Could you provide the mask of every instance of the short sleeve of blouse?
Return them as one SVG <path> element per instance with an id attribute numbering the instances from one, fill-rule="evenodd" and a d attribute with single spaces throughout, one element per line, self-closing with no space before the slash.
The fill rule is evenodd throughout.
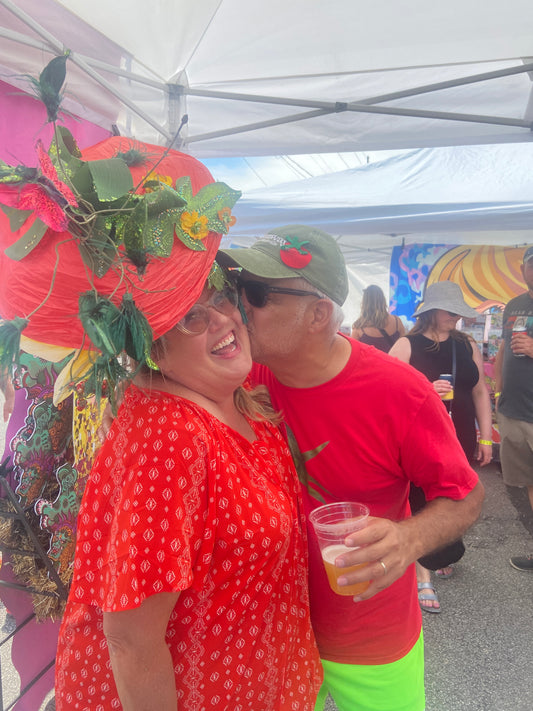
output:
<path id="1" fill-rule="evenodd" d="M 209 519 L 208 475 L 212 465 L 205 425 L 198 413 L 172 397 L 147 395 L 134 388 L 130 388 L 106 442 L 95 462 L 80 510 L 73 587 L 74 598 L 79 602 L 96 605 L 107 612 L 138 607 L 146 597 L 156 593 L 181 591 L 191 586 L 200 586 L 209 560 L 213 536 L 206 523 Z"/>

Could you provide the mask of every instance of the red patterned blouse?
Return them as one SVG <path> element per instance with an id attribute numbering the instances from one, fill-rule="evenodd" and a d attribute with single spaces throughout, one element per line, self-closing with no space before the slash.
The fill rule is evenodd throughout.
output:
<path id="1" fill-rule="evenodd" d="M 146 597 L 163 592 L 181 592 L 167 627 L 166 639 L 173 659 L 179 709 L 230 711 L 312 711 L 321 679 L 320 664 L 310 624 L 307 586 L 306 543 L 302 530 L 299 487 L 288 449 L 275 426 L 249 421 L 257 439 L 251 443 L 195 403 L 164 393 L 142 391 L 131 385 L 92 471 L 79 513 L 74 578 L 60 634 L 56 668 L 56 704 L 58 711 L 121 709 L 102 629 L 102 613 L 137 608 Z"/>

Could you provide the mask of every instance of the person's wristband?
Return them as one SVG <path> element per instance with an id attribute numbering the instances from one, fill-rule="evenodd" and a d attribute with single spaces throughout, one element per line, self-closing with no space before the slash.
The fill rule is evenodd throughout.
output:
<path id="1" fill-rule="evenodd" d="M 501 396 L 501 392 L 499 391 L 500 392 L 495 392 L 494 395 L 495 399 L 497 397 L 499 397 Z"/>
<path id="2" fill-rule="evenodd" d="M 492 446 L 493 443 L 492 440 L 488 440 L 480 439 L 478 441 L 480 445 L 483 445 Z"/>

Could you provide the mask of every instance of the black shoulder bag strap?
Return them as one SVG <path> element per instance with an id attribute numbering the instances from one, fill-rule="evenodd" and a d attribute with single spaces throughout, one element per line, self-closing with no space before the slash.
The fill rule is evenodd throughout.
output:
<path id="1" fill-rule="evenodd" d="M 456 341 L 452 337 L 452 385 L 455 390 L 456 370 Z M 450 402 L 449 410 L 450 418 L 452 415 L 453 399 L 448 402 Z"/>

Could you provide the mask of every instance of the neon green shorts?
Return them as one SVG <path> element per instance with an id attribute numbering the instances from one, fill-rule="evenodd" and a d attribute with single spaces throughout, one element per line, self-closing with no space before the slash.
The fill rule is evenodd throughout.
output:
<path id="1" fill-rule="evenodd" d="M 323 711 L 328 692 L 332 696 L 339 711 L 423 711 L 425 707 L 424 676 L 424 654 L 423 635 L 421 631 L 420 637 L 411 650 L 402 658 L 392 663 L 380 665 L 360 665 L 344 664 L 322 660 L 324 671 L 324 681 L 320 690 L 315 707 L 315 711 Z"/>

